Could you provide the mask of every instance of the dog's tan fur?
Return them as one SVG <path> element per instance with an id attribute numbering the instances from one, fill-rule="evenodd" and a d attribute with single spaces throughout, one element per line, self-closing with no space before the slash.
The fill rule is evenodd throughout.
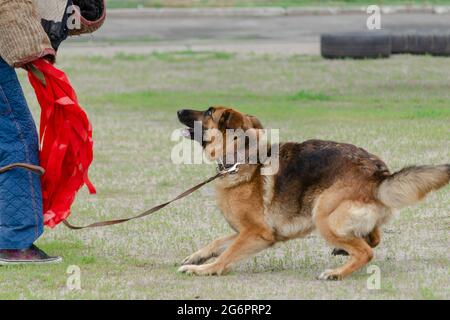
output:
<path id="1" fill-rule="evenodd" d="M 383 181 L 378 188 L 377 198 L 379 199 L 386 205 L 393 208 L 401 208 L 405 206 L 413 204 L 426 196 L 426 194 L 433 190 L 437 189 L 448 183 L 448 165 L 441 165 L 439 166 L 419 166 L 406 168 L 396 173 L 391 177 Z"/>
<path id="2" fill-rule="evenodd" d="M 379 158 L 353 145 L 328 141 L 310 140 L 302 143 L 280 143 L 279 148 L 279 170 L 275 175 L 262 176 L 260 170 L 264 164 L 246 164 L 241 166 L 237 174 L 224 176 L 216 184 L 217 203 L 222 213 L 235 233 L 215 241 L 186 258 L 180 271 L 198 275 L 222 274 L 235 262 L 253 255 L 277 242 L 303 237 L 316 229 L 331 246 L 345 250 L 349 255 L 348 261 L 341 267 L 324 271 L 318 278 L 327 280 L 341 279 L 367 264 L 373 257 L 373 248 L 379 244 L 381 239 L 380 226 L 388 220 L 395 209 L 417 202 L 429 192 L 445 185 L 450 179 L 450 165 L 409 167 L 392 174 Z M 186 110 L 179 114 L 180 121 L 190 126 L 192 119 L 202 122 L 204 129 L 232 129 L 257 130 L 263 127 L 255 117 L 242 114 L 230 108 L 217 106 L 205 112 Z M 219 157 L 215 152 L 210 152 L 214 147 L 214 140 L 203 146 L 212 159 Z M 212 257 L 218 257 L 214 262 L 206 263 Z"/>

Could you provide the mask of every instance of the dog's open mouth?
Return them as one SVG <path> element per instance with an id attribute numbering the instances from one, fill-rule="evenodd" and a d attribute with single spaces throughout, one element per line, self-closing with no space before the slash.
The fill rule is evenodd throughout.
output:
<path id="1" fill-rule="evenodd" d="M 203 145 L 203 133 L 204 129 L 200 120 L 198 120 L 202 113 L 198 111 L 188 110 L 184 109 L 177 112 L 178 118 L 179 121 L 186 126 L 186 127 L 181 130 L 181 136 L 198 142 Z"/>

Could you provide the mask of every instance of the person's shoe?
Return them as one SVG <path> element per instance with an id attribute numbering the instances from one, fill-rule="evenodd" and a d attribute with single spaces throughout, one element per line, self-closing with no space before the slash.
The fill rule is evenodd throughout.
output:
<path id="1" fill-rule="evenodd" d="M 32 264 L 39 264 L 58 263 L 62 261 L 62 257 L 53 257 L 49 256 L 43 251 L 34 245 L 27 249 L 0 249 L 0 265 L 9 265 Z"/>

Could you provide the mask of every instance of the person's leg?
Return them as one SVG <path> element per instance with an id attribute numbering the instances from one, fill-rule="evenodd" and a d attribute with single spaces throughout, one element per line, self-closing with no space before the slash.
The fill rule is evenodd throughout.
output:
<path id="1" fill-rule="evenodd" d="M 42 200 L 39 176 L 31 172 L 21 169 L 14 169 L 0 175 L 0 249 L 25 249 L 31 246 L 34 242 L 43 232 Z M 21 162 L 38 165 L 38 139 L 35 124 L 29 111 L 18 80 L 15 71 L 2 60 L 0 60 L 0 166 L 4 166 L 12 163 Z"/>
<path id="2" fill-rule="evenodd" d="M 25 256 L 22 251 L 34 247 L 33 242 L 43 233 L 43 222 L 42 199 L 40 177 L 30 171 L 19 168 L 16 168 L 0 174 L 0 260 L 4 261 L 10 258 L 24 260 L 30 257 L 39 259 L 46 256 L 41 252 L 28 252 Z M 14 69 L 9 66 L 0 57 L 0 167 L 19 162 L 37 165 L 39 164 L 38 154 L 39 152 L 37 131 L 31 114 L 28 107 Z"/>

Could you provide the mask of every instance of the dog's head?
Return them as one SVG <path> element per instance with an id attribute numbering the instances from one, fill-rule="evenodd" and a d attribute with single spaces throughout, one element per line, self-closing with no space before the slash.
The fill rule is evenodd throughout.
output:
<path id="1" fill-rule="evenodd" d="M 256 117 L 246 114 L 244 114 L 234 109 L 221 106 L 213 106 L 204 111 L 201 111 L 184 109 L 177 111 L 178 118 L 181 123 L 187 126 L 186 132 L 187 132 L 186 136 L 194 140 L 194 124 L 197 120 L 201 125 L 201 129 L 204 131 L 210 129 L 215 129 L 225 133 L 227 129 L 232 129 L 236 130 L 238 129 L 247 130 L 252 128 L 255 129 L 263 129 L 260 121 Z M 207 140 L 202 142 L 207 143 Z"/>
<path id="2" fill-rule="evenodd" d="M 213 106 L 203 111 L 183 109 L 177 112 L 178 118 L 181 123 L 187 126 L 184 132 L 184 136 L 200 143 L 205 150 L 209 150 L 208 155 L 213 159 L 217 158 L 217 154 L 212 150 L 217 149 L 219 142 L 216 136 L 211 138 L 211 132 L 218 132 L 222 134 L 220 146 L 225 154 L 227 149 L 226 138 L 229 130 L 241 130 L 245 132 L 252 129 L 255 133 L 259 129 L 263 129 L 261 122 L 255 117 L 224 106 Z M 197 128 L 202 131 L 196 133 Z"/>

